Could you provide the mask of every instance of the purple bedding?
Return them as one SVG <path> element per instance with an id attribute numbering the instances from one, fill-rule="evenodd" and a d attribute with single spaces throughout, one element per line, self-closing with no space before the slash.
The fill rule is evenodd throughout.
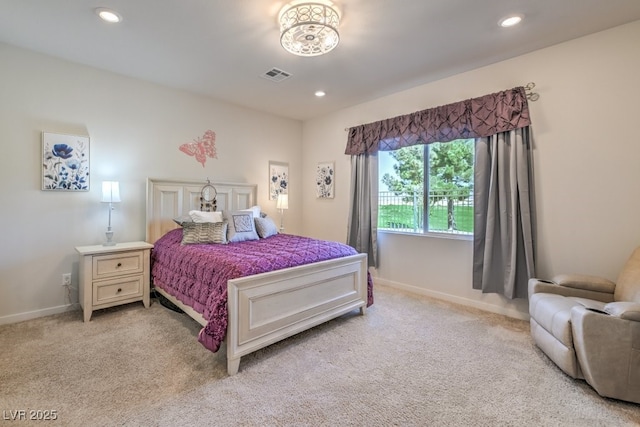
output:
<path id="1" fill-rule="evenodd" d="M 235 243 L 225 245 L 207 244 L 181 245 L 182 229 L 178 228 L 167 233 L 156 242 L 152 251 L 151 262 L 151 274 L 154 286 L 161 288 L 202 315 L 208 323 L 199 333 L 199 340 L 205 347 L 214 352 L 218 350 L 226 334 L 227 326 L 227 281 L 231 279 L 357 254 L 356 250 L 344 244 L 285 234 L 278 234 L 265 239 Z M 372 279 L 368 274 L 368 306 L 373 304 Z"/>

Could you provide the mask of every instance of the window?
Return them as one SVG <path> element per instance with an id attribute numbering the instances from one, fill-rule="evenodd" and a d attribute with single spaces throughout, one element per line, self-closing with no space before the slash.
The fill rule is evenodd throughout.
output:
<path id="1" fill-rule="evenodd" d="M 474 139 L 468 139 L 406 147 L 393 151 L 379 151 L 379 200 L 378 229 L 399 231 L 413 233 L 444 233 L 460 235 L 473 235 L 473 173 Z"/>

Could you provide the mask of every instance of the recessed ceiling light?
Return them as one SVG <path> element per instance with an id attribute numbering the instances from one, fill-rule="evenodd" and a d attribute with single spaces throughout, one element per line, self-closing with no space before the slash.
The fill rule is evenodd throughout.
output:
<path id="1" fill-rule="evenodd" d="M 322 97 L 326 95 L 327 94 L 323 91 L 319 90 L 315 92 L 315 96 L 318 97 Z"/>
<path id="2" fill-rule="evenodd" d="M 503 27 L 510 27 L 518 24 L 522 21 L 523 17 L 523 15 L 511 15 L 504 18 L 499 21 L 499 25 Z"/>
<path id="3" fill-rule="evenodd" d="M 118 23 L 122 21 L 122 17 L 120 14 L 113 10 L 105 8 L 97 8 L 96 11 L 97 15 L 102 19 L 107 22 L 112 23 Z"/>

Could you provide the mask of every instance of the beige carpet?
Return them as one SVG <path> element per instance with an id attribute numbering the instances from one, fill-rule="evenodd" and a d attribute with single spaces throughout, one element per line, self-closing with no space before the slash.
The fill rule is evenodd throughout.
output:
<path id="1" fill-rule="evenodd" d="M 353 313 L 244 357 L 237 376 L 227 377 L 224 349 L 217 354 L 210 353 L 196 341 L 199 326 L 183 314 L 172 312 L 155 301 L 148 310 L 139 303 L 96 312 L 91 322 L 84 324 L 78 311 L 0 327 L 0 424 L 29 426 L 28 422 L 7 420 L 15 410 L 56 410 L 56 422 L 33 422 L 38 425 L 96 426 L 101 425 L 206 426 L 348 426 L 640 426 L 640 406 L 599 397 L 584 381 L 574 381 L 562 373 L 531 343 L 527 323 L 416 296 L 378 286 L 375 305 L 363 316 Z"/>

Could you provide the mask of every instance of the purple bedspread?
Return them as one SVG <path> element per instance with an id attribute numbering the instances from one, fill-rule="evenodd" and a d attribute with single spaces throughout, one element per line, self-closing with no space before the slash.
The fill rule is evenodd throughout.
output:
<path id="1" fill-rule="evenodd" d="M 209 244 L 181 245 L 182 229 L 178 228 L 167 233 L 156 242 L 152 251 L 151 262 L 151 273 L 154 285 L 164 290 L 202 315 L 208 323 L 199 333 L 199 340 L 205 347 L 214 352 L 218 350 L 226 334 L 227 326 L 227 281 L 231 279 L 357 254 L 356 250 L 344 244 L 285 234 L 278 234 L 265 239 L 221 245 Z M 373 304 L 372 278 L 368 274 L 368 306 Z"/>

